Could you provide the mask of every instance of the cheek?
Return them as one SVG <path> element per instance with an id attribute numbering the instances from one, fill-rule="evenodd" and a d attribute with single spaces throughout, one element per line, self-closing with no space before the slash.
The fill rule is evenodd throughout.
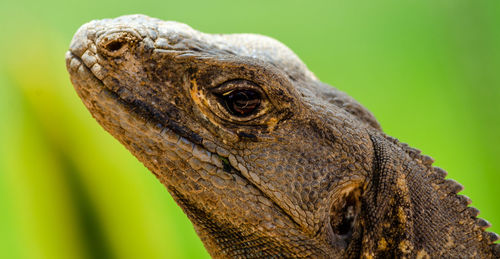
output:
<path id="1" fill-rule="evenodd" d="M 341 164 L 337 163 L 331 155 L 332 153 L 330 148 L 322 146 L 315 146 L 312 142 L 303 141 L 294 143 L 281 143 L 271 144 L 262 148 L 256 148 L 246 151 L 244 158 L 247 162 L 249 171 L 253 182 L 258 184 L 259 187 L 276 201 L 299 221 L 308 226 L 313 226 L 317 225 L 321 214 L 326 214 L 327 212 L 324 205 L 329 193 L 328 189 L 332 188 L 337 180 L 342 178 L 342 174 L 347 173 Z M 317 213 L 320 209 L 324 211 L 320 213 Z"/>
<path id="2" fill-rule="evenodd" d="M 296 125 L 288 127 L 282 124 L 277 131 L 273 132 L 277 142 L 255 144 L 241 152 L 241 156 L 245 161 L 253 182 L 266 193 L 299 222 L 310 229 L 315 230 L 328 222 L 333 209 L 335 213 L 335 221 L 331 221 L 332 227 L 341 236 L 349 236 L 351 227 L 354 223 L 355 214 L 359 207 L 354 198 L 355 193 L 342 195 L 348 188 L 350 193 L 356 189 L 348 186 L 361 186 L 370 169 L 370 152 L 364 153 L 363 149 L 369 149 L 365 139 L 361 136 L 354 137 L 351 133 L 349 139 L 327 139 L 314 131 L 305 127 Z M 333 199 L 344 201 L 333 205 Z"/>

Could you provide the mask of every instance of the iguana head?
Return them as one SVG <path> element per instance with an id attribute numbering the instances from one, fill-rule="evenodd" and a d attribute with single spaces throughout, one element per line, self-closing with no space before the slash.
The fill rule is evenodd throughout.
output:
<path id="1" fill-rule="evenodd" d="M 369 112 L 347 95 L 320 82 L 286 46 L 270 38 L 253 34 L 215 35 L 201 33 L 184 24 L 162 21 L 139 15 L 131 15 L 107 20 L 93 21 L 81 27 L 74 37 L 66 57 L 68 69 L 77 92 L 96 120 L 126 147 L 159 178 L 188 216 L 211 255 L 218 257 L 252 256 L 319 257 L 360 256 L 363 239 L 370 231 L 365 229 L 369 215 L 363 212 L 363 195 L 371 188 L 374 169 L 377 165 L 373 137 L 381 135 L 379 124 Z"/>

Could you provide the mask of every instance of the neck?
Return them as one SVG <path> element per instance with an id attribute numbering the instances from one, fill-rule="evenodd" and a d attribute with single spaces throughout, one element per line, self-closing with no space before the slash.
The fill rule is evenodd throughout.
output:
<path id="1" fill-rule="evenodd" d="M 172 187 L 169 188 L 171 194 L 189 218 L 193 224 L 197 233 L 207 250 L 213 258 L 308 258 L 312 257 L 319 258 L 327 258 L 328 256 L 322 251 L 315 248 L 313 243 L 301 239 L 297 244 L 291 241 L 279 240 L 257 231 L 253 231 L 243 226 L 236 226 L 230 222 L 223 220 L 216 216 L 201 209 L 178 192 Z"/>

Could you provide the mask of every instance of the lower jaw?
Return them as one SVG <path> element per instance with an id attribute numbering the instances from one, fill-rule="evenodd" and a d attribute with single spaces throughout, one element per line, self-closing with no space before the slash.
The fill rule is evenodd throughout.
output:
<path id="1" fill-rule="evenodd" d="M 248 185 L 257 190 L 264 197 L 273 203 L 274 201 L 249 180 L 247 175 L 243 175 L 234 159 L 227 158 L 210 151 L 203 145 L 203 138 L 190 130 L 169 119 L 166 114 L 155 113 L 149 105 L 120 97 L 119 93 L 112 91 L 85 66 L 78 57 L 74 57 L 80 64 L 79 70 L 83 70 L 76 75 L 71 75 L 81 77 L 76 85 L 77 91 L 89 110 L 102 126 L 123 144 L 157 176 L 172 191 L 175 191 L 175 184 L 169 184 L 169 177 L 162 171 L 162 166 L 154 162 L 155 156 L 147 153 L 157 145 L 163 145 L 168 154 L 161 154 L 169 160 L 168 155 L 176 156 L 171 158 L 171 164 L 175 164 L 174 159 L 183 160 L 182 165 L 194 167 L 190 164 L 194 148 L 204 150 L 206 155 L 196 158 L 205 164 L 222 172 L 240 177 Z M 138 140 L 142 143 L 151 142 L 137 149 L 132 144 Z M 296 223 L 288 213 L 282 211 L 283 215 L 290 218 L 290 221 Z M 89 92 L 92 96 L 84 97 Z M 281 206 L 275 205 L 281 211 Z"/>

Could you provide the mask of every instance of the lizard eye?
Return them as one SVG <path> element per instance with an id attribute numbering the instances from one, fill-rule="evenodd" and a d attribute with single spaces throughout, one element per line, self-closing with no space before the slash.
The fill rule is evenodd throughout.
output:
<path id="1" fill-rule="evenodd" d="M 224 102 L 226 109 L 232 114 L 236 116 L 242 117 L 250 115 L 257 111 L 259 107 L 261 102 L 261 98 L 260 94 L 256 91 L 249 89 L 240 89 L 238 90 L 231 90 L 222 94 L 222 98 Z"/>
<path id="2" fill-rule="evenodd" d="M 251 120 L 265 113 L 269 110 L 269 104 L 265 95 L 261 87 L 251 81 L 240 79 L 231 80 L 224 83 L 212 90 L 212 92 L 216 98 L 215 99 L 218 103 L 219 110 L 222 112 L 221 117 L 222 117 L 238 121 L 246 121 Z"/>

